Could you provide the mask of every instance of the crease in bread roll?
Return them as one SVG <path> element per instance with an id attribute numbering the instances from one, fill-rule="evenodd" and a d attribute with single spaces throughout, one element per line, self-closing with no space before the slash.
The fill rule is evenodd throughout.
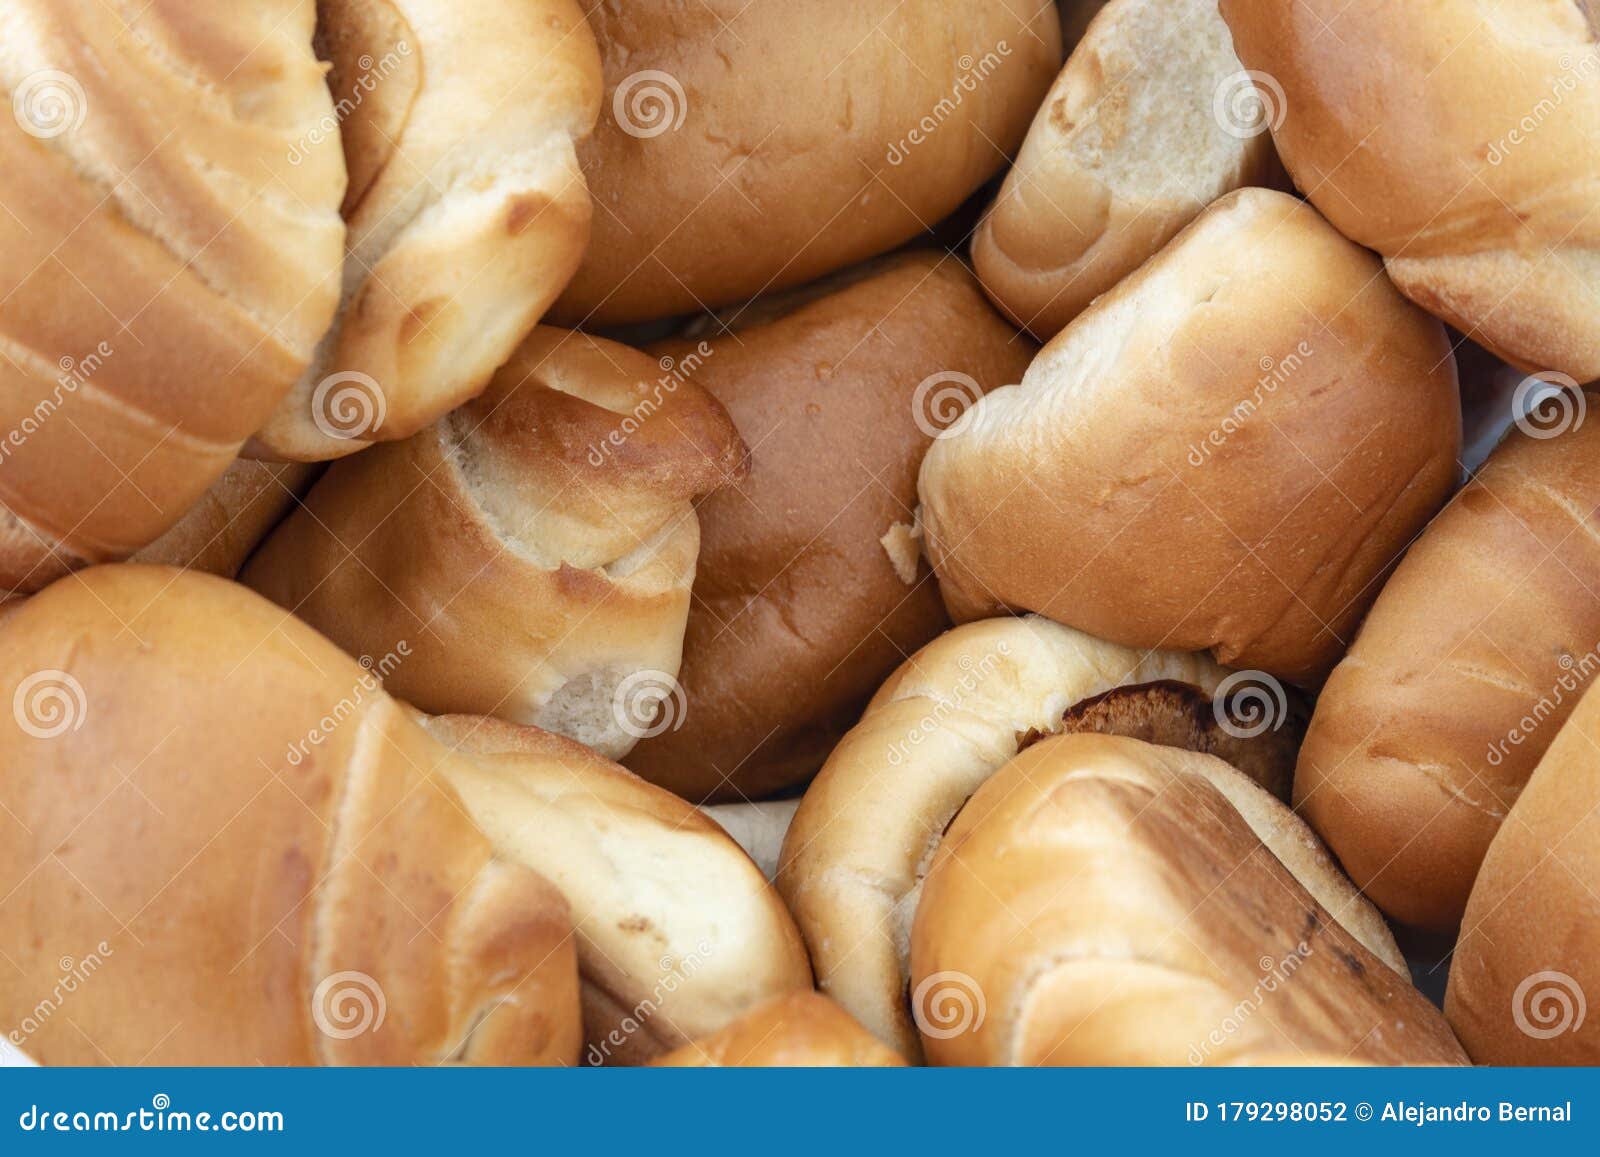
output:
<path id="1" fill-rule="evenodd" d="M 1219 661 L 1315 687 L 1340 657 L 1387 571 L 1456 484 L 1461 422 L 1454 364 L 1444 328 L 1395 292 L 1370 254 L 1342 238 L 1311 206 L 1280 192 L 1246 188 L 1214 202 L 1159 253 L 1088 308 L 1039 352 L 1020 385 L 989 392 L 929 449 L 918 480 L 926 548 L 953 616 L 960 621 L 1008 609 L 1034 611 L 1127 646 L 1213 651 Z"/>
<path id="2" fill-rule="evenodd" d="M 0 590 L 30 593 L 77 566 L 127 557 L 169 530 L 223 471 L 304 370 L 336 307 L 344 228 L 336 210 L 347 185 L 337 140 L 309 143 L 333 110 L 311 42 L 315 18 L 312 0 L 251 0 L 211 7 L 170 0 L 111 11 L 95 0 L 18 0 L 0 7 L 0 82 L 13 115 L 0 119 L 0 295 L 0 428 L 8 431 L 0 449 Z"/>
<path id="3" fill-rule="evenodd" d="M 352 174 L 344 209 L 350 232 L 340 308 L 311 365 L 251 445 L 257 456 L 303 460 L 337 459 L 372 444 L 409 437 L 480 392 L 548 308 L 577 268 L 588 240 L 591 205 L 574 146 L 591 131 L 600 108 L 600 65 L 593 37 L 576 0 L 480 0 L 466 7 L 443 0 L 320 0 L 318 46 L 329 65 L 338 121 L 330 134 L 342 140 Z"/>
<path id="4" fill-rule="evenodd" d="M 746 471 L 746 450 L 724 409 L 692 381 L 628 346 L 542 326 L 533 332 L 479 397 L 408 440 L 383 444 L 335 464 L 248 562 L 240 580 L 301 617 L 354 654 L 382 655 L 406 639 L 411 656 L 386 677 L 392 691 L 429 713 L 492 715 L 569 735 L 614 758 L 626 753 L 641 734 L 681 721 L 677 675 L 699 544 L 699 525 L 691 501 Z"/>
<path id="5" fill-rule="evenodd" d="M 420 720 L 429 733 L 472 758 L 444 769 L 472 817 L 503 856 L 537 871 L 561 889 L 572 906 L 583 992 L 587 1064 L 636 1063 L 720 1029 L 753 1006 L 782 992 L 811 988 L 811 971 L 799 933 L 772 886 L 726 831 L 677 796 L 645 782 L 578 743 L 535 729 L 477 717 L 447 716 Z"/>
<path id="6" fill-rule="evenodd" d="M 663 1067 L 904 1067 L 905 1061 L 871 1035 L 834 1002 L 812 990 L 794 992 L 762 1004 L 717 1033 L 656 1058 L 651 1064 Z"/>
<path id="7" fill-rule="evenodd" d="M 777 883 L 810 948 L 819 988 L 909 1059 L 921 1055 L 917 1032 L 906 1002 L 910 933 L 925 872 L 948 824 L 978 787 L 1036 740 L 1068 729 L 1130 735 L 1217 753 L 1285 797 L 1305 712 L 1286 698 L 1284 713 L 1246 728 L 1237 726 L 1225 701 L 1229 673 L 1204 655 L 1134 650 L 1104 642 L 1043 618 L 985 620 L 953 629 L 912 656 L 879 690 L 856 727 L 841 741 L 805 794 L 785 840 Z"/>
<path id="8" fill-rule="evenodd" d="M 0 978 L 0 1020 L 21 1025 L 59 977 L 61 959 L 96 949 L 97 971 L 70 995 L 70 1012 L 37 1020 L 26 1049 L 45 1065 L 573 1064 L 582 1045 L 577 962 L 568 903 L 551 883 L 495 849 L 471 822 L 446 778 L 459 757 L 425 733 L 365 670 L 307 627 L 239 586 L 197 572 L 131 565 L 86 569 L 26 601 L 0 625 L 0 684 L 16 690 L 19 707 L 0 729 L 0 931 L 10 963 Z"/>
<path id="9" fill-rule="evenodd" d="M 1221 9 L 1243 65 L 1271 78 L 1282 113 L 1272 130 L 1283 162 L 1296 183 L 1345 235 L 1383 255 L 1389 275 L 1403 293 L 1504 359 L 1529 371 L 1557 370 L 1582 383 L 1600 378 L 1600 216 L 1593 211 L 1600 185 L 1600 36 L 1592 0 L 1447 0 L 1399 8 L 1382 0 L 1222 0 Z"/>
<path id="10" fill-rule="evenodd" d="M 1600 539 L 1592 529 L 1600 503 L 1600 425 L 1569 419 L 1600 401 L 1593 393 L 1569 402 L 1568 429 L 1519 422 L 1478 473 L 1421 535 L 1385 586 L 1349 653 L 1323 688 L 1301 753 L 1295 783 L 1297 809 L 1310 821 L 1370 898 L 1396 920 L 1432 929 L 1451 930 L 1460 922 L 1482 860 L 1535 767 L 1600 668 L 1600 603 L 1582 577 L 1600 572 Z"/>
<path id="11" fill-rule="evenodd" d="M 1345 1056 L 1372 1063 L 1463 1064 L 1466 1058 L 1440 1013 L 1412 986 L 1393 937 L 1300 819 L 1236 770 L 1215 757 L 1117 736 L 1078 734 L 1049 738 L 1023 751 L 980 787 L 944 836 L 922 889 L 911 945 L 912 1007 L 929 1060 L 935 1064 L 1074 1065 L 1249 1063 L 1250 1058 L 1298 1051 Z"/>
<path id="12" fill-rule="evenodd" d="M 1217 115 L 1218 95 L 1243 74 L 1213 0 L 1111 0 L 1092 21 L 1042 105 L 997 198 L 973 238 L 973 263 L 988 294 L 1012 320 L 1048 341 L 1093 300 L 1143 263 L 1212 201 L 1237 188 L 1283 181 L 1265 124 L 1248 125 Z"/>
<path id="13" fill-rule="evenodd" d="M 1600 699 L 1591 686 L 1556 735 L 1490 845 L 1472 889 L 1452 959 L 1444 1006 L 1447 1017 L 1475 1062 L 1490 1065 L 1600 1065 L 1600 1045 L 1589 1004 L 1600 987 L 1600 906 L 1592 883 L 1600 876 L 1600 777 L 1596 773 L 1596 751 L 1600 744 Z"/>

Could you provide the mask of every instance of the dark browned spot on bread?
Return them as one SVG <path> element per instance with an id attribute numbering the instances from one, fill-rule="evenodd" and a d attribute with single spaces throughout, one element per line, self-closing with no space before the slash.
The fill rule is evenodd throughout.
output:
<path id="1" fill-rule="evenodd" d="M 518 236 L 528 228 L 543 211 L 548 203 L 548 199 L 542 195 L 527 193 L 512 198 L 507 210 L 506 231 L 510 236 Z"/>
<path id="2" fill-rule="evenodd" d="M 409 343 L 416 339 L 442 310 L 445 303 L 436 299 L 418 303 L 409 307 L 400 327 L 400 337 L 403 343 Z"/>

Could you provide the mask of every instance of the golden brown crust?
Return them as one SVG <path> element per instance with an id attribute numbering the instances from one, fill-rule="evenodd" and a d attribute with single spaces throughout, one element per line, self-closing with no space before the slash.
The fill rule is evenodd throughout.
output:
<path id="1" fill-rule="evenodd" d="M 975 793 L 943 839 L 926 879 L 912 935 L 912 1003 L 929 1060 L 938 1064 L 1211 1064 L 1288 1051 L 1326 1052 L 1376 1063 L 1462 1063 L 1465 1057 L 1443 1019 L 1397 968 L 1374 954 L 1347 926 L 1348 915 L 1321 902 L 1332 888 L 1346 908 L 1364 905 L 1327 856 L 1281 858 L 1280 845 L 1300 850 L 1316 841 L 1303 824 L 1219 759 L 1120 737 L 1080 735 L 1051 738 L 1022 752 Z M 1233 802 L 1240 791 L 1278 815 L 1265 830 Z"/>
<path id="2" fill-rule="evenodd" d="M 161 537 L 133 555 L 130 561 L 200 570 L 232 579 L 254 549 L 295 505 L 321 471 L 315 464 L 257 462 L 243 457 L 228 467 L 184 517 Z"/>
<path id="3" fill-rule="evenodd" d="M 0 11 L 0 95 L 16 114 L 0 118 L 0 300 L 0 505 L 0 590 L 34 591 L 77 565 L 126 557 L 173 526 L 224 469 L 306 366 L 335 306 L 343 228 L 336 211 L 346 183 L 336 139 L 290 160 L 290 151 L 332 113 L 312 44 L 312 0 L 247 0 L 223 6 L 168 0 L 110 10 L 96 0 L 23 0 Z"/>
<path id="4" fill-rule="evenodd" d="M 0 980 L 0 1019 L 27 1032 L 26 1050 L 45 1064 L 257 1064 L 574 1063 L 579 1045 L 576 962 L 566 901 L 547 881 L 494 853 L 440 773 L 458 757 L 428 738 L 366 672 L 305 626 L 234 584 L 192 572 L 131 565 L 87 570 L 30 599 L 0 627 L 0 685 L 18 690 L 20 709 L 0 729 L 0 937 L 14 966 Z M 41 1015 L 39 1001 L 93 955 L 94 973 Z"/>
<path id="5" fill-rule="evenodd" d="M 1219 661 L 1315 686 L 1339 659 L 1389 567 L 1454 486 L 1461 433 L 1455 371 L 1444 329 L 1393 291 L 1372 256 L 1342 238 L 1311 207 L 1282 193 L 1250 188 L 1216 201 L 1161 252 L 1096 302 L 1041 351 L 1018 388 L 988 393 L 958 432 L 942 435 L 925 458 L 919 482 L 927 547 L 952 615 L 964 620 L 1007 607 L 1039 612 L 1109 640 L 1133 646 L 1213 651 Z"/>
<path id="6" fill-rule="evenodd" d="M 1344 234 L 1385 256 L 1390 275 L 1402 292 L 1515 365 L 1566 372 L 1580 382 L 1600 378 L 1600 220 L 1593 211 L 1600 174 L 1600 51 L 1591 0 L 1436 0 L 1398 10 L 1384 0 L 1223 0 L 1221 8 L 1244 66 L 1269 74 L 1282 98 L 1274 135 L 1286 166 L 1299 186 Z"/>
<path id="7" fill-rule="evenodd" d="M 699 538 L 691 499 L 739 472 L 745 451 L 727 415 L 709 395 L 628 346 L 542 326 L 533 332 L 481 396 L 410 440 L 382 444 L 334 465 L 248 563 L 241 580 L 294 612 L 354 654 L 382 655 L 406 641 L 409 658 L 386 677 L 391 689 L 427 712 L 496 715 L 561 731 L 616 757 L 657 723 L 650 716 L 662 694 L 669 712 L 679 709 L 671 688 L 678 667 Z"/>
<path id="8" fill-rule="evenodd" d="M 905 1061 L 873 1037 L 833 1001 L 809 989 L 779 997 L 754 1009 L 719 1032 L 656 1058 L 651 1065 L 666 1067 L 904 1067 Z"/>
<path id="9" fill-rule="evenodd" d="M 1474 479 L 1426 529 L 1384 588 L 1349 654 L 1333 674 L 1319 699 L 1296 774 L 1297 807 L 1327 841 L 1355 880 L 1380 907 L 1398 920 L 1440 930 L 1458 924 L 1482 858 L 1540 757 L 1600 668 L 1600 603 L 1584 576 L 1600 573 L 1600 540 L 1591 529 L 1600 503 L 1600 425 L 1591 417 L 1576 427 L 1538 438 L 1513 430 Z"/>
<path id="10" fill-rule="evenodd" d="M 931 227 L 1005 164 L 1060 63 L 1059 29 L 1053 7 L 1030 0 L 933 0 L 913 9 L 891 0 L 821 0 L 798 8 L 785 0 L 632 0 L 627 5 L 599 4 L 590 14 L 605 70 L 604 100 L 595 134 L 578 148 L 584 172 L 598 202 L 589 254 L 551 315 L 563 324 L 610 324 L 664 317 L 732 303 L 803 282 L 882 253 Z"/>
<path id="11" fill-rule="evenodd" d="M 904 657 L 949 625 L 939 595 L 912 539 L 900 564 L 882 539 L 914 522 L 916 470 L 932 436 L 984 390 L 1019 380 L 1035 347 L 992 313 L 966 268 L 945 254 L 916 253 L 887 261 L 818 297 L 802 290 L 733 314 L 737 332 L 720 338 L 661 347 L 726 406 L 753 452 L 749 476 L 700 502 L 701 546 L 680 674 L 687 709 L 675 727 L 643 740 L 626 759 L 636 772 L 693 800 L 760 798 L 810 777 L 880 683 Z M 932 394 L 941 388 L 950 395 L 947 409 Z"/>

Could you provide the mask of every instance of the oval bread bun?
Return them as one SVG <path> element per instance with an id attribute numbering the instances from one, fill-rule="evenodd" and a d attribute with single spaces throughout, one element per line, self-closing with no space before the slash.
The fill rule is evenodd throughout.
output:
<path id="1" fill-rule="evenodd" d="M 588 256 L 552 314 L 563 325 L 619 324 L 715 308 L 805 282 L 887 251 L 936 224 L 1006 163 L 1061 63 L 1059 28 L 1053 5 L 1032 0 L 924 0 L 913 7 L 896 0 L 696 0 L 633 0 L 592 7 L 590 17 L 603 57 L 605 88 L 600 123 L 578 152 L 597 205 Z"/>
<path id="2" fill-rule="evenodd" d="M 1308 205 L 1282 193 L 1250 188 L 1218 200 L 1157 255 L 1095 303 L 1039 353 L 1020 386 L 991 392 L 933 444 L 922 466 L 919 486 L 927 548 L 947 603 L 958 621 L 1008 608 L 1032 610 L 1125 646 L 1213 651 L 1218 661 L 1315 686 L 1342 654 L 1387 570 L 1456 483 L 1461 424 L 1453 360 L 1443 327 L 1398 295 L 1372 256 L 1344 239 Z"/>
<path id="3" fill-rule="evenodd" d="M 1254 1054 L 1319 1051 L 1379 1063 L 1457 1063 L 1466 1060 L 1442 1017 L 1411 984 L 1388 929 L 1294 814 L 1220 759 L 1121 737 L 1079 734 L 1052 738 L 1026 749 L 978 789 L 946 833 L 924 884 L 912 935 L 912 1006 L 933 1064 L 1083 1065 L 1227 1063 Z"/>
<path id="4" fill-rule="evenodd" d="M 915 253 L 851 272 L 848 284 L 795 291 L 790 302 L 759 302 L 735 315 L 736 330 L 706 342 L 657 347 L 693 367 L 692 380 L 722 401 L 753 451 L 749 475 L 698 503 L 701 544 L 679 678 L 686 709 L 670 728 L 643 739 L 626 758 L 632 770 L 693 800 L 760 798 L 812 776 L 881 681 L 905 658 L 949 624 L 915 535 L 916 472 L 932 436 L 984 390 L 1019 380 L 1035 348 L 992 312 L 966 267 L 945 254 Z"/>
<path id="5" fill-rule="evenodd" d="M 109 7 L 98 0 L 9 0 L 0 9 L 0 233 L 0 595 L 36 591 L 75 567 L 127 557 L 166 532 L 202 497 L 305 369 L 336 307 L 344 228 L 337 211 L 347 183 L 337 138 L 317 137 L 334 112 L 312 44 L 313 0 L 251 0 L 212 5 L 167 0 Z"/>
<path id="6" fill-rule="evenodd" d="M 905 1061 L 873 1037 L 833 1001 L 813 991 L 798 991 L 764 1003 L 719 1032 L 655 1059 L 651 1065 L 672 1067 L 904 1067 Z"/>
<path id="7" fill-rule="evenodd" d="M 1589 577 L 1600 573 L 1600 540 L 1592 530 L 1600 513 L 1600 423 L 1591 418 L 1573 428 L 1511 432 L 1476 477 L 1426 529 L 1384 588 L 1351 649 L 1320 695 L 1297 767 L 1296 806 L 1326 841 L 1356 882 L 1391 918 L 1445 931 L 1459 922 L 1483 857 L 1541 756 L 1600 668 L 1600 600 Z M 1582 403 L 1567 396 L 1568 422 Z"/>
<path id="8" fill-rule="evenodd" d="M 785 839 L 777 882 L 807 941 L 819 986 L 885 1042 L 913 1060 L 921 1054 L 906 1001 L 908 936 L 923 873 L 947 825 L 978 787 L 1034 739 L 1069 729 L 1116 733 L 1220 753 L 1285 795 L 1304 712 L 1285 698 L 1282 708 L 1242 729 L 1213 709 L 1230 675 L 1205 656 L 1156 651 L 1143 653 L 1103 642 L 1041 618 L 987 620 L 953 629 L 911 657 L 879 690 L 857 726 L 845 736 L 807 791 Z"/>
<path id="9" fill-rule="evenodd" d="M 1048 341 L 1093 300 L 1139 266 L 1212 201 L 1239 187 L 1279 183 L 1282 178 L 1264 122 L 1257 131 L 1217 115 L 1217 96 L 1242 73 L 1214 0 L 1112 0 L 1096 17 L 1046 97 L 998 197 L 972 240 L 973 262 L 988 294 L 1012 320 Z"/>
<path id="10" fill-rule="evenodd" d="M 1424 5 L 1396 5 L 1388 0 L 1222 0 L 1220 7 L 1243 65 L 1270 77 L 1275 139 L 1284 163 L 1298 185 L 1345 235 L 1385 256 L 1388 274 L 1403 293 L 1505 359 L 1528 370 L 1561 370 L 1580 383 L 1600 378 L 1600 154 L 1600 12 L 1591 0 L 1436 0 Z"/>
<path id="11" fill-rule="evenodd" d="M 1591 688 L 1556 735 L 1489 848 L 1468 902 L 1452 963 L 1444 1011 L 1475 1062 L 1493 1065 L 1600 1065 L 1600 1028 L 1589 1005 L 1600 989 L 1600 903 L 1593 883 L 1600 878 L 1600 777 L 1595 772 L 1600 741 L 1600 699 Z"/>

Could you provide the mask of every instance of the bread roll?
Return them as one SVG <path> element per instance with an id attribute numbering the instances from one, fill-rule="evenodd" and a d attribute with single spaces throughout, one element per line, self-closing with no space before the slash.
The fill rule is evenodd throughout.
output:
<path id="1" fill-rule="evenodd" d="M 378 440 L 406 439 L 481 391 L 547 309 L 578 267 L 588 238 L 591 205 L 574 146 L 592 130 L 599 111 L 600 65 L 592 35 L 575 0 L 320 0 L 317 48 L 329 65 L 336 115 L 318 129 L 343 145 L 351 176 L 343 210 L 349 229 L 341 308 L 313 363 L 257 436 L 254 453 L 306 461 L 341 457 Z"/>
<path id="2" fill-rule="evenodd" d="M 1085 1065 L 1228 1063 L 1254 1054 L 1310 1051 L 1384 1064 L 1464 1063 L 1465 1057 L 1441 1015 L 1412 987 L 1389 931 L 1294 814 L 1220 759 L 1120 737 L 1079 734 L 1048 739 L 1020 753 L 973 795 L 935 852 L 912 930 L 912 1006 L 929 1060 L 936 1064 Z"/>
<path id="3" fill-rule="evenodd" d="M 474 759 L 451 767 L 448 776 L 474 819 L 503 853 L 549 878 L 571 902 L 582 984 L 587 1064 L 635 1064 L 719 1030 L 761 1002 L 794 989 L 810 989 L 812 978 L 803 943 L 782 901 L 747 855 L 711 820 L 669 792 L 646 783 L 578 743 L 545 732 L 481 717 L 451 716 L 422 720 L 429 733 Z"/>
<path id="4" fill-rule="evenodd" d="M 196 569 L 231 579 L 266 534 L 281 521 L 320 472 L 316 465 L 296 463 L 267 463 L 242 458 L 235 461 L 175 526 L 133 556 L 131 561 Z"/>
<path id="5" fill-rule="evenodd" d="M 798 6 L 784 0 L 635 0 L 592 7 L 589 17 L 600 46 L 606 84 L 596 134 L 578 148 L 584 174 L 598 204 L 589 254 L 552 315 L 564 325 L 633 322 L 722 306 L 813 279 L 889 250 L 938 222 L 1005 164 L 1060 64 L 1059 26 L 1052 6 L 1032 0 L 928 0 L 911 7 L 894 0 L 818 0 Z"/>
<path id="6" fill-rule="evenodd" d="M 1238 187 L 1276 183 L 1281 179 L 1265 121 L 1249 121 L 1239 109 L 1219 117 L 1217 102 L 1233 85 L 1251 93 L 1213 0 L 1112 0 L 1098 15 L 1070 57 L 1038 113 L 998 197 L 973 238 L 973 261 L 987 292 L 1010 318 L 1047 341 L 1097 297 L 1139 266 L 1212 201 Z"/>
<path id="7" fill-rule="evenodd" d="M 884 1041 L 914 1060 L 920 1047 L 906 1001 L 908 937 L 923 874 L 946 826 L 980 785 L 1036 738 L 1065 730 L 1116 733 L 1218 754 L 1285 796 L 1305 710 L 1291 694 L 1217 667 L 1208 657 L 1163 651 L 1139 652 L 1095 639 L 1041 618 L 989 620 L 956 628 L 913 655 L 879 690 L 858 725 L 843 738 L 806 794 L 785 839 L 778 882 L 810 949 L 819 986 Z"/>
<path id="8" fill-rule="evenodd" d="M 657 1058 L 652 1065 L 674 1067 L 904 1067 L 905 1061 L 881 1044 L 835 1003 L 814 991 L 797 991 L 759 1006 L 718 1033 Z"/>
<path id="9" fill-rule="evenodd" d="M 626 761 L 636 772 L 693 800 L 760 798 L 811 776 L 881 681 L 903 660 L 949 624 L 915 536 L 916 470 L 933 436 L 985 390 L 1019 380 L 1034 349 L 990 310 L 969 271 L 950 256 L 921 253 L 891 260 L 845 285 L 804 290 L 778 305 L 762 301 L 736 314 L 737 331 L 702 343 L 660 347 L 694 368 L 693 379 L 723 401 L 753 452 L 750 476 L 700 502 L 701 549 L 680 674 L 686 710 L 678 726 L 642 740 Z"/>
<path id="10" fill-rule="evenodd" d="M 1537 762 L 1600 667 L 1600 603 L 1586 577 L 1600 572 L 1600 542 L 1591 530 L 1600 511 L 1600 424 L 1592 419 L 1571 429 L 1513 430 L 1478 475 L 1423 533 L 1384 588 L 1348 656 L 1334 672 L 1318 703 L 1296 773 L 1296 803 L 1369 897 L 1395 919 L 1442 931 L 1458 924 L 1484 854 Z"/>
<path id="11" fill-rule="evenodd" d="M 8 963 L 0 972 L 0 1021 L 25 1039 L 13 1040 L 45 1065 L 574 1063 L 581 1043 L 577 972 L 568 905 L 549 882 L 500 853 L 474 827 L 443 773 L 460 758 L 428 737 L 365 671 L 304 625 L 234 584 L 192 572 L 127 565 L 86 570 L 27 600 L 0 628 L 0 683 L 15 707 L 0 723 L 0 932 Z"/>
<path id="12" fill-rule="evenodd" d="M 1444 1010 L 1470 1055 L 1478 1063 L 1496 1065 L 1600 1065 L 1600 1032 L 1590 1014 L 1589 999 L 1600 992 L 1600 905 L 1593 882 L 1600 877 L 1600 778 L 1595 774 L 1596 746 L 1600 741 L 1600 699 L 1590 690 L 1557 733 L 1490 846 L 1471 893 L 1451 967 Z"/>
<path id="13" fill-rule="evenodd" d="M 1456 481 L 1461 426 L 1454 367 L 1444 328 L 1396 294 L 1372 256 L 1342 238 L 1309 206 L 1281 193 L 1251 188 L 1218 200 L 1157 255 L 1089 308 L 1039 353 L 1020 386 L 992 392 L 932 445 L 919 481 L 926 544 L 947 602 L 958 620 L 1009 607 L 1031 610 L 1128 646 L 1212 651 L 1220 661 L 1315 686 L 1341 655 L 1389 566 L 1446 497 Z"/>
<path id="14" fill-rule="evenodd" d="M 1559 370 L 1581 382 L 1600 378 L 1600 176 L 1600 19 L 1592 0 L 1436 0 L 1426 5 L 1395 5 L 1384 0 L 1221 0 L 1242 64 L 1259 73 L 1275 113 L 1273 127 L 1279 153 L 1297 184 L 1347 237 L 1384 255 L 1389 275 L 1404 294 L 1525 370 Z"/>
<path id="15" fill-rule="evenodd" d="M 382 654 L 407 639 L 413 656 L 386 678 L 391 690 L 428 712 L 493 715 L 567 734 L 615 758 L 646 731 L 669 726 L 683 707 L 675 682 L 700 535 L 691 500 L 741 472 L 745 450 L 724 410 L 697 386 L 628 346 L 542 326 L 534 331 L 482 395 L 408 441 L 381 445 L 334 465 L 249 562 L 241 580 L 297 614 L 354 654 Z"/>
<path id="16" fill-rule="evenodd" d="M 225 469 L 307 365 L 336 305 L 343 226 L 336 211 L 346 183 L 337 140 L 313 145 L 308 138 L 333 111 L 312 46 L 312 0 L 244 0 L 220 6 L 170 0 L 109 8 L 98 0 L 13 0 L 0 7 L 0 81 L 8 114 L 0 122 L 0 471 L 0 591 L 33 592 L 78 565 L 127 557 L 173 526 Z"/>

